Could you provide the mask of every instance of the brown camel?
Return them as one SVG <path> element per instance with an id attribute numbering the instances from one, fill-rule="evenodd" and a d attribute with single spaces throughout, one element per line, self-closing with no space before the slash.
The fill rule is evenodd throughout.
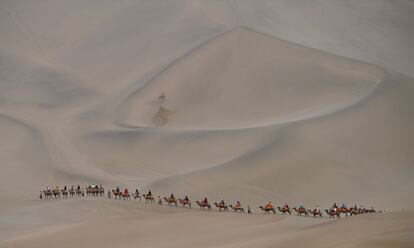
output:
<path id="1" fill-rule="evenodd" d="M 191 207 L 191 201 L 186 199 L 178 199 L 179 202 L 183 207 L 187 205 L 190 209 Z"/>
<path id="2" fill-rule="evenodd" d="M 297 209 L 296 207 L 291 208 L 296 211 L 295 212 L 298 214 L 296 215 L 302 216 L 303 213 L 305 216 L 308 216 L 308 211 L 307 213 L 306 209 L 302 208 Z"/>
<path id="3" fill-rule="evenodd" d="M 341 207 L 337 209 L 337 213 L 338 211 L 341 215 L 341 213 L 345 214 L 346 217 L 348 217 L 348 213 L 351 211 L 349 209 L 344 207 Z"/>
<path id="4" fill-rule="evenodd" d="M 228 207 L 234 211 L 235 212 L 239 211 L 244 213 L 244 208 L 243 208 L 239 206 L 228 205 Z"/>
<path id="5" fill-rule="evenodd" d="M 84 191 L 80 189 L 76 189 L 76 191 L 75 191 L 77 196 L 82 196 L 82 198 L 85 194 L 85 192 Z"/>
<path id="6" fill-rule="evenodd" d="M 289 213 L 289 215 L 291 215 L 291 211 L 290 211 L 289 207 L 284 207 L 280 208 L 282 207 L 277 207 L 279 211 L 280 212 L 284 214 Z"/>
<path id="7" fill-rule="evenodd" d="M 61 193 L 60 192 L 59 190 L 55 189 L 53 191 L 52 189 L 53 196 L 56 198 L 60 198 Z"/>
<path id="8" fill-rule="evenodd" d="M 68 191 L 64 189 L 62 189 L 61 192 L 63 198 L 68 198 Z"/>
<path id="9" fill-rule="evenodd" d="M 69 192 L 70 197 L 74 197 L 75 195 L 75 190 L 74 189 L 70 189 Z"/>
<path id="10" fill-rule="evenodd" d="M 266 208 L 262 206 L 259 206 L 260 209 L 266 213 L 270 214 L 270 212 L 274 212 L 272 213 L 276 214 L 276 212 L 274 208 L 273 207 L 271 208 Z"/>
<path id="11" fill-rule="evenodd" d="M 174 204 L 176 207 L 177 205 L 177 200 L 173 197 L 169 197 L 171 198 L 164 197 L 164 199 L 166 202 L 168 206 L 170 206 Z"/>
<path id="12" fill-rule="evenodd" d="M 340 212 L 332 210 L 325 209 L 325 212 L 330 216 L 328 217 L 333 218 L 337 217 L 340 218 Z"/>
<path id="13" fill-rule="evenodd" d="M 112 190 L 113 196 L 114 194 L 114 199 L 121 199 L 122 195 L 122 192 L 114 190 Z"/>
<path id="14" fill-rule="evenodd" d="M 350 216 L 361 214 L 360 210 L 357 208 L 355 208 L 351 207 L 350 210 Z"/>
<path id="15" fill-rule="evenodd" d="M 125 200 L 127 199 L 130 200 L 130 194 L 128 193 L 121 193 L 122 199 Z"/>
<path id="16" fill-rule="evenodd" d="M 204 209 L 205 208 L 211 209 L 211 205 L 208 203 L 201 203 L 198 201 L 196 201 L 197 205 Z"/>
<path id="17" fill-rule="evenodd" d="M 43 192 L 44 196 L 45 194 L 45 199 L 52 198 L 53 196 L 53 194 L 51 190 L 46 190 L 44 191 Z"/>
<path id="18" fill-rule="evenodd" d="M 135 200 L 138 199 L 141 201 L 141 195 L 138 193 L 136 192 L 131 195 L 133 196 Z"/>
<path id="19" fill-rule="evenodd" d="M 313 217 L 318 217 L 316 216 L 322 217 L 322 213 L 319 209 L 318 211 L 316 208 L 313 210 L 308 210 L 309 213 L 313 215 Z"/>
<path id="20" fill-rule="evenodd" d="M 153 196 L 148 194 L 143 194 L 144 200 L 145 198 L 146 203 L 150 202 L 151 203 L 155 203 L 155 200 Z"/>
<path id="21" fill-rule="evenodd" d="M 223 211 L 228 211 L 228 208 L 226 204 L 225 203 L 221 203 L 219 204 L 215 202 L 214 205 L 220 210 L 218 211 L 222 211 L 223 208 Z"/>

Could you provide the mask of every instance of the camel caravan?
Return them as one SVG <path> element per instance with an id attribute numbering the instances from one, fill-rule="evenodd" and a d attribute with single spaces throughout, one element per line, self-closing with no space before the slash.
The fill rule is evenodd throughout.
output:
<path id="1" fill-rule="evenodd" d="M 55 188 L 51 188 L 49 185 L 46 189 L 47 190 L 40 191 L 39 198 L 42 199 L 49 199 L 53 198 L 57 199 L 61 197 L 65 199 L 71 197 L 71 198 L 76 196 L 80 197 L 89 196 L 103 196 L 105 191 L 102 185 L 97 186 L 99 185 L 92 184 L 85 187 L 81 187 L 79 184 L 76 188 L 72 185 L 69 189 L 66 185 L 61 189 L 57 186 Z"/>
<path id="2" fill-rule="evenodd" d="M 362 206 L 358 207 L 356 206 L 348 208 L 344 203 L 339 208 L 335 202 L 329 209 L 320 209 L 318 205 L 312 209 L 306 209 L 302 203 L 297 207 L 290 208 L 288 204 L 285 204 L 281 207 L 274 207 L 271 201 L 266 204 L 258 207 L 264 214 L 275 214 L 279 213 L 285 215 L 291 215 L 296 213 L 297 216 L 310 217 L 308 216 L 323 218 L 321 217 L 337 218 L 370 213 L 376 213 L 378 212 L 372 207 L 368 209 Z M 47 199 L 72 198 L 76 196 L 81 197 L 103 197 L 105 194 L 104 186 L 93 184 L 85 187 L 78 185 L 76 188 L 72 185 L 69 189 L 65 185 L 61 190 L 59 187 L 53 188 L 47 187 L 46 190 L 40 192 L 39 199 Z M 122 200 L 128 200 L 132 199 L 141 201 L 143 200 L 147 203 L 155 204 L 155 198 L 150 189 L 147 194 L 141 194 L 137 188 L 131 195 L 126 187 L 123 191 L 118 186 L 116 189 L 108 190 L 106 195 L 109 199 Z M 226 212 L 231 211 L 241 213 L 245 213 L 245 210 L 239 201 L 233 204 L 227 204 L 222 198 L 220 202 L 215 202 L 211 205 L 206 197 L 200 201 L 196 200 L 195 202 L 200 209 L 212 210 L 212 205 L 221 212 Z M 192 208 L 192 204 L 188 196 L 181 198 L 176 198 L 172 192 L 168 197 L 164 197 L 158 196 L 158 205 L 163 205 L 163 202 L 168 206 Z M 249 206 L 247 206 L 247 214 L 253 214 Z M 381 212 L 385 211 L 377 211 Z"/>
<path id="3" fill-rule="evenodd" d="M 353 207 L 348 208 L 345 203 L 339 208 L 335 202 L 330 209 L 325 209 L 326 215 L 330 218 L 340 218 L 342 213 L 346 217 L 350 216 L 355 215 L 370 213 L 374 213 L 378 212 L 373 208 L 369 209 L 362 207 L 362 206 L 358 208 L 356 205 Z M 278 211 L 283 214 L 287 214 L 291 215 L 293 211 L 299 216 L 304 216 L 323 217 L 323 213 L 321 209 L 320 209 L 318 205 L 313 209 L 306 209 L 302 203 L 297 209 L 296 207 L 290 208 L 287 203 L 282 207 L 277 207 Z M 270 202 L 264 206 L 258 206 L 263 212 L 268 214 L 272 213 L 276 214 L 276 211 L 271 202 Z M 377 211 L 380 212 L 385 212 L 383 211 Z"/>

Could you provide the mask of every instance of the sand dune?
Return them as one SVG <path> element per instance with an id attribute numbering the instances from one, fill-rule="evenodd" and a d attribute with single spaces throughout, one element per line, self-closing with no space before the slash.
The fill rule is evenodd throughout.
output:
<path id="1" fill-rule="evenodd" d="M 87 244 L 91 247 L 274 247 L 411 247 L 413 230 L 414 144 L 413 4 L 409 1 L 280 1 L 258 0 L 198 1 L 188 0 L 166 1 L 100 1 L 99 5 L 94 2 L 53 0 L 23 2 L 5 0 L 0 5 L 0 247 L 77 247 Z M 41 201 L 37 199 L 39 191 L 48 185 L 83 184 L 104 183 L 107 188 L 119 185 L 153 191 L 156 195 L 187 194 L 194 200 L 207 196 L 212 200 L 240 201 L 253 207 L 253 216 L 153 206 L 142 203 L 104 199 L 77 199 Z M 257 206 L 267 201 L 327 207 L 334 201 L 386 209 L 387 213 L 336 220 L 262 215 L 257 212 Z"/>
<path id="2" fill-rule="evenodd" d="M 0 247 L 42 247 L 49 246 L 74 247 L 81 246 L 86 243 L 91 247 L 110 247 L 114 246 L 127 247 L 145 246 L 150 247 L 250 247 L 254 246 L 261 247 L 294 247 L 306 245 L 313 247 L 330 247 L 334 246 L 363 247 L 374 247 L 385 244 L 391 247 L 409 247 L 412 243 L 412 234 L 414 230 L 412 212 L 379 215 L 359 216 L 340 221 L 331 221 L 327 219 L 312 219 L 300 217 L 228 214 L 166 208 L 155 209 L 142 206 L 138 203 L 113 202 L 101 201 L 98 202 L 81 202 L 81 207 L 93 207 L 93 217 L 87 222 L 79 224 L 70 224 L 70 218 L 65 226 L 57 226 L 40 229 L 38 231 L 23 235 L 16 239 L 10 239 L 0 242 Z M 77 215 L 65 207 L 48 206 L 68 218 Z M 102 214 L 114 215 L 114 205 L 119 209 L 116 217 L 102 218 Z M 74 206 L 70 200 L 66 205 Z"/>

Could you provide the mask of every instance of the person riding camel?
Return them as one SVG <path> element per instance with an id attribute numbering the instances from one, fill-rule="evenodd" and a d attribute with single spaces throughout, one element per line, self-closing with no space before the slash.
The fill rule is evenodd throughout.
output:
<path id="1" fill-rule="evenodd" d="M 273 209 L 273 205 L 270 201 L 267 205 L 266 203 L 265 209 Z"/>
<path id="2" fill-rule="evenodd" d="M 118 194 L 120 191 L 120 190 L 119 186 L 117 186 L 116 191 Z"/>
<path id="3" fill-rule="evenodd" d="M 47 191 L 50 192 L 51 191 L 51 187 L 49 186 L 47 186 Z"/>
<path id="4" fill-rule="evenodd" d="M 135 194 L 138 198 L 139 194 L 139 190 L 137 188 L 135 191 Z"/>
<path id="5" fill-rule="evenodd" d="M 127 188 L 126 187 L 123 194 L 125 195 L 128 195 L 129 193 Z"/>
<path id="6" fill-rule="evenodd" d="M 150 196 L 152 196 L 152 194 L 151 190 L 149 190 L 147 195 Z"/>
<path id="7" fill-rule="evenodd" d="M 80 185 L 77 185 L 77 189 L 79 192 L 80 188 Z"/>
<path id="8" fill-rule="evenodd" d="M 208 205 L 208 201 L 206 196 L 203 201 L 200 203 L 203 205 Z"/>
<path id="9" fill-rule="evenodd" d="M 67 190 L 67 186 L 65 185 L 64 187 L 64 191 L 66 191 Z"/>
<path id="10" fill-rule="evenodd" d="M 170 200 L 174 200 L 175 198 L 173 193 L 171 193 L 170 196 L 169 200 L 170 198 Z"/>
<path id="11" fill-rule="evenodd" d="M 331 209 L 332 212 L 335 213 L 339 210 L 335 202 Z"/>
<path id="12" fill-rule="evenodd" d="M 342 209 L 346 209 L 347 207 L 345 203 L 343 203 L 341 207 Z"/>
<path id="13" fill-rule="evenodd" d="M 225 206 L 225 202 L 224 199 L 221 199 L 219 206 L 220 205 L 221 206 Z"/>
<path id="14" fill-rule="evenodd" d="M 299 211 L 300 209 L 305 210 L 304 205 L 302 202 L 299 206 Z"/>
<path id="15" fill-rule="evenodd" d="M 236 209 L 241 208 L 241 204 L 238 200 L 235 205 L 235 207 Z"/>
<path id="16" fill-rule="evenodd" d="M 74 187 L 75 186 L 71 185 L 71 191 L 74 191 Z"/>
<path id="17" fill-rule="evenodd" d="M 186 195 L 184 199 L 184 200 L 188 202 L 189 200 L 188 196 Z"/>
<path id="18" fill-rule="evenodd" d="M 285 203 L 283 207 L 285 209 L 290 209 L 287 203 Z"/>
<path id="19" fill-rule="evenodd" d="M 315 209 L 318 214 L 320 211 L 319 205 L 317 205 Z"/>

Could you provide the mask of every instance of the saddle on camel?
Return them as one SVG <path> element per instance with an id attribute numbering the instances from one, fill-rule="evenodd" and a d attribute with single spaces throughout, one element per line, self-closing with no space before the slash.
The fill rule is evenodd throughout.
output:
<path id="1" fill-rule="evenodd" d="M 206 197 L 202 202 L 196 201 L 196 202 L 199 207 L 205 209 L 203 208 L 211 209 L 211 206 L 208 202 L 208 201 Z"/>
<path id="2" fill-rule="evenodd" d="M 164 199 L 168 206 L 172 206 L 174 204 L 176 207 L 178 204 L 177 200 L 176 200 L 174 195 L 171 193 L 170 197 L 166 198 L 168 197 L 164 197 Z"/>
<path id="3" fill-rule="evenodd" d="M 178 200 L 180 204 L 184 207 L 185 206 L 189 206 L 187 207 L 191 208 L 191 202 L 187 196 L 186 195 L 184 199 L 180 199 L 180 197 Z"/>
<path id="4" fill-rule="evenodd" d="M 266 213 L 270 214 L 270 212 L 274 212 L 272 213 L 276 214 L 276 212 L 274 208 L 272 203 L 270 202 L 267 204 L 263 207 L 264 206 L 259 206 L 260 209 Z"/>
<path id="5" fill-rule="evenodd" d="M 219 211 L 228 211 L 228 208 L 223 199 L 220 203 L 216 203 L 215 201 L 214 205 L 217 206 L 215 207 L 219 209 Z"/>

